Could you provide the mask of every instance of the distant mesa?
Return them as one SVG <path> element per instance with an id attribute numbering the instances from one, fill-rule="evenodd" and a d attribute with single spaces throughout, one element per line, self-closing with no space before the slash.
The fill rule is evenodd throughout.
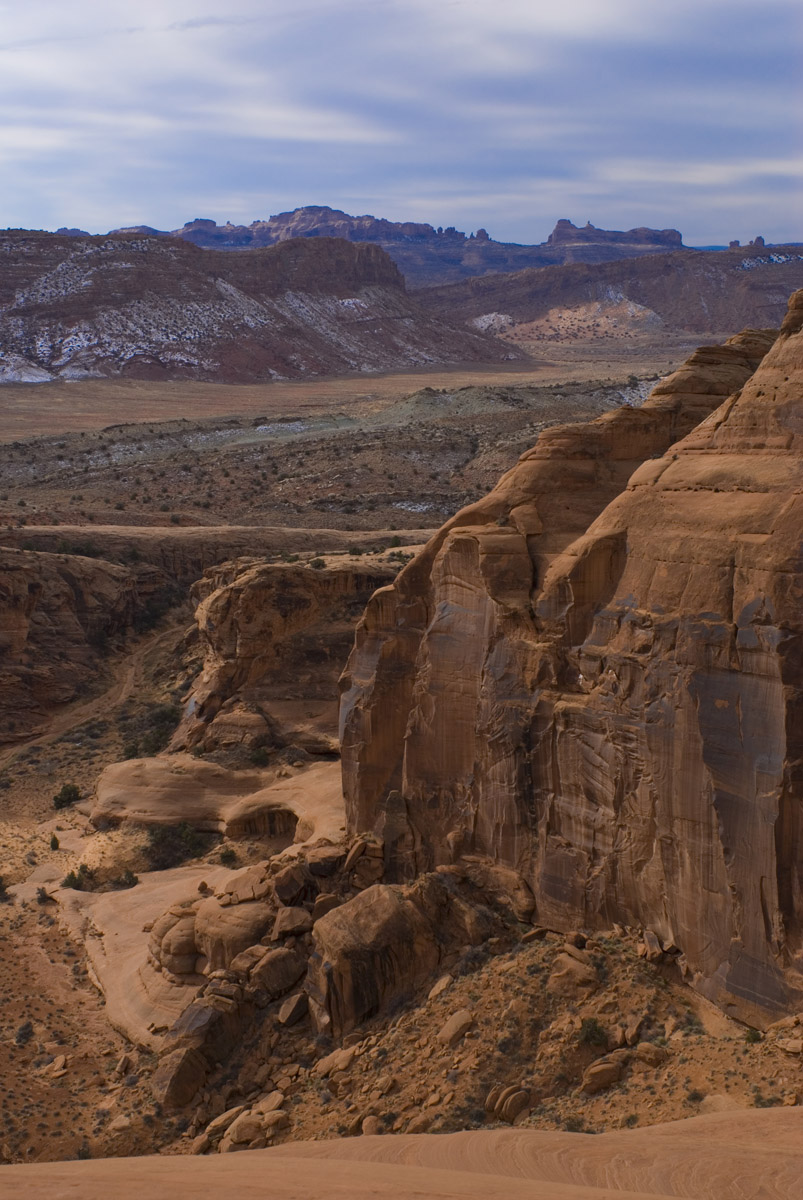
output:
<path id="1" fill-rule="evenodd" d="M 484 227 L 468 234 L 451 226 L 444 227 L 418 222 L 396 222 L 366 214 L 357 216 L 326 206 L 304 206 L 244 225 L 227 223 L 219 225 L 212 218 L 196 217 L 173 231 L 162 231 L 143 225 L 111 230 L 112 236 L 134 234 L 181 238 L 205 249 L 234 250 L 262 248 L 296 238 L 338 237 L 351 242 L 368 242 L 380 245 L 396 263 L 411 288 L 437 285 L 483 275 L 574 262 L 599 262 L 685 249 L 679 230 L 655 230 L 644 227 L 623 231 L 599 229 L 589 222 L 581 228 L 562 218 L 545 243 L 525 245 L 495 241 Z"/>
<path id="2" fill-rule="evenodd" d="M 634 228 L 627 231 L 615 231 L 599 229 L 589 222 L 582 228 L 575 226 L 570 220 L 560 219 L 545 244 L 552 246 L 586 244 L 602 244 L 652 247 L 663 250 L 684 249 L 681 233 L 674 229 L 657 230 L 645 227 Z"/>

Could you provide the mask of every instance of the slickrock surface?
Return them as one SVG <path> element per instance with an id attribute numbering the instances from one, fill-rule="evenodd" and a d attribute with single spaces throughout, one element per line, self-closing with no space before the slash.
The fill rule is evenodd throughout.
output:
<path id="1" fill-rule="evenodd" d="M 155 1200 L 170 1200 L 178 1191 L 200 1197 L 232 1192 L 245 1197 L 273 1196 L 287 1200 L 318 1195 L 364 1199 L 387 1196 L 399 1200 L 426 1197 L 527 1198 L 531 1200 L 649 1200 L 694 1196 L 696 1200 L 736 1200 L 737 1196 L 760 1195 L 768 1200 L 792 1200 L 799 1194 L 801 1118 L 800 1110 L 759 1114 L 706 1116 L 648 1130 L 589 1136 L 519 1130 L 452 1134 L 442 1137 L 410 1136 L 310 1143 L 210 1159 L 147 1158 L 5 1167 L 4 1178 L 20 1200 L 49 1200 L 54 1195 L 79 1194 L 87 1200 L 104 1200 L 111 1192 L 125 1200 L 145 1192 Z"/>
<path id="2" fill-rule="evenodd" d="M 275 772 L 256 770 L 232 770 L 182 753 L 156 758 L 137 758 L 107 766 L 98 780 L 91 817 L 96 824 L 129 820 L 144 824 L 171 824 L 187 821 L 200 828 L 242 836 L 250 831 L 282 836 L 296 832 L 297 820 L 306 820 L 308 832 L 297 840 L 305 840 L 314 829 L 318 836 L 341 836 L 342 803 L 336 762 L 315 762 L 304 771 L 301 783 L 285 768 L 288 778 L 274 778 Z"/>
<path id="3" fill-rule="evenodd" d="M 367 609 L 342 686 L 344 781 L 351 830 L 372 830 L 393 794 L 396 867 L 409 874 L 473 851 L 515 867 L 533 890 L 538 920 L 553 928 L 594 927 L 613 920 L 650 930 L 659 954 L 680 955 L 680 967 L 698 988 L 755 1024 L 765 1023 L 800 999 L 802 841 L 799 825 L 800 694 L 800 407 L 803 390 L 803 293 L 795 294 L 780 338 L 750 381 L 745 360 L 735 394 L 688 434 L 708 403 L 713 411 L 723 395 L 707 391 L 704 364 L 689 408 L 690 372 L 679 372 L 639 412 L 612 414 L 580 430 L 549 431 L 485 500 L 459 514 Z"/>
<path id="4" fill-rule="evenodd" d="M 200 249 L 184 241 L 143 235 L 91 238 L 11 230 L 0 237 L 3 274 L 0 283 L 0 383 L 122 375 L 145 380 L 192 379 L 243 382 L 329 373 L 368 372 L 447 362 L 503 361 L 519 354 L 485 335 L 451 326 L 424 313 L 406 293 L 402 275 L 379 246 L 353 245 L 338 239 L 296 239 L 264 250 L 230 254 Z"/>

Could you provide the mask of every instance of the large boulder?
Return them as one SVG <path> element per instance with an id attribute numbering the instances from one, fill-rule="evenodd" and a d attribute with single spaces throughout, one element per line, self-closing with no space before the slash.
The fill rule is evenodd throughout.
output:
<path id="1" fill-rule="evenodd" d="M 484 941 L 495 926 L 490 910 L 472 906 L 460 897 L 452 877 L 438 873 L 422 877 L 409 887 L 376 884 L 319 919 L 313 927 L 314 946 L 306 982 L 313 1020 L 318 1030 L 338 1038 L 366 1019 L 376 1015 L 404 996 L 410 996 L 432 975 L 445 953 L 457 947 Z"/>

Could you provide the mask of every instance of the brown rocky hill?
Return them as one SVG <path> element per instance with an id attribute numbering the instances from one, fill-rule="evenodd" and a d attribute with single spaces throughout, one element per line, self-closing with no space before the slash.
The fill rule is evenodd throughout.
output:
<path id="1" fill-rule="evenodd" d="M 797 245 L 770 247 L 752 245 L 741 249 L 657 254 L 626 261 L 570 264 L 472 279 L 459 284 L 424 290 L 417 294 L 422 304 L 435 314 L 448 314 L 449 319 L 501 333 L 510 343 L 523 345 L 587 336 L 629 336 L 635 331 L 684 330 L 703 335 L 746 326 L 777 326 L 783 318 L 789 293 L 803 285 L 803 248 Z"/>
<path id="2" fill-rule="evenodd" d="M 232 382 L 266 381 L 315 374 L 383 371 L 438 363 L 500 361 L 518 353 L 475 331 L 454 328 L 422 310 L 406 293 L 402 275 L 381 248 L 333 239 L 295 240 L 254 252 L 235 254 L 202 250 L 184 241 L 151 236 L 79 237 L 12 231 L 0 235 L 0 382 L 120 375 L 140 379 L 193 379 Z"/>
<path id="3" fill-rule="evenodd" d="M 269 246 L 291 238 L 339 237 L 352 242 L 366 242 L 381 245 L 401 270 L 411 287 L 431 286 L 487 274 L 572 262 L 598 262 L 684 248 L 678 230 L 655 230 L 642 227 L 625 231 L 600 230 L 589 223 L 581 229 L 568 220 L 560 220 L 545 243 L 526 245 L 494 241 L 483 228 L 469 236 L 453 227 L 437 228 L 423 222 L 394 222 L 369 215 L 353 216 L 326 206 L 306 206 L 243 226 L 200 218 L 186 223 L 182 228 L 164 234 L 146 225 L 112 232 L 145 234 L 178 237 L 202 247 L 229 250 Z"/>
<path id="4" fill-rule="evenodd" d="M 460 513 L 366 610 L 342 684 L 344 782 L 351 830 L 385 829 L 386 855 L 399 878 L 477 853 L 516 869 L 532 891 L 538 919 L 551 928 L 599 927 L 612 921 L 644 929 L 655 952 L 678 956 L 682 971 L 696 987 L 740 1017 L 763 1024 L 801 1000 L 803 846 L 800 827 L 800 597 L 801 391 L 803 387 L 803 292 L 794 295 L 780 337 L 749 381 L 750 356 L 761 357 L 760 339 L 751 334 L 720 351 L 712 387 L 704 358 L 660 386 L 641 410 L 609 414 L 587 426 L 547 431 L 486 499 Z"/>

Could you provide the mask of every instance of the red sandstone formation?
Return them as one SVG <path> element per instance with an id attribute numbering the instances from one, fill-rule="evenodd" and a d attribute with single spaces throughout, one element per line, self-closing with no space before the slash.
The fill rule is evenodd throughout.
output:
<path id="1" fill-rule="evenodd" d="M 390 876 L 405 877 L 473 852 L 516 869 L 534 892 L 537 921 L 558 929 L 626 924 L 650 929 L 700 990 L 757 1024 L 800 1001 L 803 990 L 803 839 L 800 826 L 801 694 L 801 387 L 803 383 L 803 293 L 795 294 L 779 340 L 750 378 L 770 339 L 751 333 L 699 354 L 655 391 L 642 410 L 620 410 L 586 426 L 547 431 L 487 498 L 457 515 L 389 588 L 380 589 L 367 607 L 344 678 L 341 717 L 347 810 L 352 832 L 384 827 L 388 797 L 392 797 Z"/>

